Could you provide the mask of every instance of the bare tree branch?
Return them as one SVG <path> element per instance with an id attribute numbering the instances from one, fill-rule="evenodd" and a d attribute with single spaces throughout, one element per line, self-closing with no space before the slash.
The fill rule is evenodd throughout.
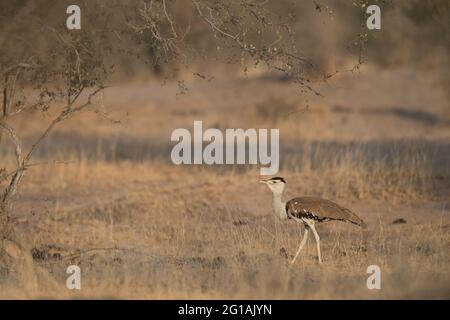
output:
<path id="1" fill-rule="evenodd" d="M 8 200 L 15 192 L 18 184 L 24 173 L 23 167 L 22 150 L 21 144 L 16 132 L 13 128 L 4 123 L 0 123 L 0 129 L 2 129 L 8 133 L 12 141 L 15 146 L 15 151 L 16 163 L 17 169 L 12 178 L 9 184 L 5 190 L 0 196 L 0 204 L 4 207 Z"/>
<path id="2" fill-rule="evenodd" d="M 83 110 L 83 109 L 92 104 L 92 98 L 105 88 L 103 85 L 92 92 L 88 97 L 87 101 L 83 104 L 77 107 L 72 108 L 73 104 L 76 100 L 74 99 L 70 105 L 66 106 L 62 112 L 52 121 L 40 137 L 36 141 L 32 146 L 28 153 L 26 155 L 24 159 L 25 162 L 28 162 L 33 154 L 47 137 L 55 126 L 60 122 L 66 119 L 72 115 Z M 77 98 L 80 96 L 81 92 L 75 97 Z"/>

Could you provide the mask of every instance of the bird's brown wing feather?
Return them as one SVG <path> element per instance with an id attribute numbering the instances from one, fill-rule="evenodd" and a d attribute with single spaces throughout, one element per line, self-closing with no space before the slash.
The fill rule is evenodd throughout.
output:
<path id="1" fill-rule="evenodd" d="M 365 228 L 366 226 L 363 220 L 350 210 L 335 203 L 329 200 L 315 197 L 298 197 L 287 202 L 286 207 L 288 214 L 300 218 L 311 218 L 318 221 L 337 220 L 350 222 Z"/>

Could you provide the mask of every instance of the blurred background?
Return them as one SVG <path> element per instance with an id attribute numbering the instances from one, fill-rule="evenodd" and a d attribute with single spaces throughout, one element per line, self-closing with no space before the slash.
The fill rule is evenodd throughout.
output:
<path id="1" fill-rule="evenodd" d="M 448 28 L 449 12 L 449 4 L 446 0 L 412 1 L 374 1 L 382 10 L 382 29 L 370 32 L 365 28 L 364 8 L 371 3 L 362 1 L 296 1 L 266 1 L 268 10 L 287 20 L 291 16 L 290 25 L 295 33 L 294 39 L 300 51 L 315 64 L 319 70 L 331 73 L 346 66 L 353 66 L 359 54 L 361 37 L 368 37 L 364 52 L 364 61 L 381 69 L 408 67 L 423 70 L 433 70 L 446 78 L 448 59 L 449 32 Z M 31 0 L 2 1 L 1 8 L 1 24 L 2 54 L 22 55 L 28 52 L 43 50 L 54 45 L 52 38 L 45 32 L 44 25 L 58 27 L 63 26 L 68 15 L 64 13 L 71 1 Z M 191 58 L 197 71 L 213 73 L 215 68 L 223 72 L 231 69 L 235 71 L 236 65 L 229 63 L 224 67 L 221 63 L 217 63 L 217 50 L 220 45 L 203 21 L 195 17 L 195 8 L 191 1 L 170 1 L 170 13 L 178 25 L 190 28 L 186 32 L 186 41 L 193 45 Z M 95 28 L 100 29 L 106 25 L 113 30 L 127 23 L 125 16 L 135 10 L 143 1 L 131 1 L 126 4 L 120 1 L 99 1 L 78 1 L 83 17 L 83 28 Z M 145 67 L 140 59 L 122 58 L 118 52 L 114 62 L 122 71 L 117 75 L 118 79 L 140 76 L 160 76 L 181 67 L 161 64 L 153 68 Z M 142 49 L 128 39 L 128 45 L 141 55 L 154 59 L 155 53 L 148 48 Z M 120 36 L 111 31 L 107 40 L 112 43 L 119 42 Z M 223 52 L 218 56 L 229 57 L 229 52 Z"/>

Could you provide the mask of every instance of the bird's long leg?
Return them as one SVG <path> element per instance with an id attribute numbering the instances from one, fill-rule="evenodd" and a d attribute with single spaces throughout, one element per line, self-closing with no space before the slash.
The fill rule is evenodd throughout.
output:
<path id="1" fill-rule="evenodd" d="M 320 247 L 320 238 L 315 228 L 314 222 L 310 223 L 308 223 L 314 235 L 317 245 L 318 259 L 320 265 L 322 263 Z"/>
<path id="2" fill-rule="evenodd" d="M 302 239 L 298 249 L 294 257 L 290 263 L 291 264 L 293 264 L 303 248 L 307 240 L 309 227 L 306 224 L 305 226 L 305 231 Z"/>

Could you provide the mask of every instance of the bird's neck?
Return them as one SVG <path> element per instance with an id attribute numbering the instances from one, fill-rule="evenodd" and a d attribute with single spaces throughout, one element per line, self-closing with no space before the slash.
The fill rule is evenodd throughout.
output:
<path id="1" fill-rule="evenodd" d="M 279 219 L 283 220 L 287 218 L 286 207 L 285 209 L 286 204 L 282 201 L 282 193 L 273 193 L 272 204 L 272 208 L 274 213 Z"/>

